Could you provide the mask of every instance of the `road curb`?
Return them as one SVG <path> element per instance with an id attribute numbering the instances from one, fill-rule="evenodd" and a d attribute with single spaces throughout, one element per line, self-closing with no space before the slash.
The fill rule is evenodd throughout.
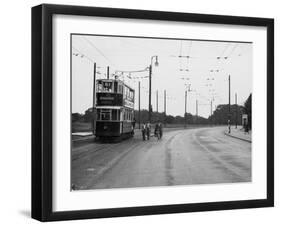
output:
<path id="1" fill-rule="evenodd" d="M 243 141 L 247 141 L 245 142 L 253 143 L 251 142 L 253 141 L 242 138 L 232 135 L 227 132 L 224 132 L 224 134 L 230 137 L 242 140 Z"/>

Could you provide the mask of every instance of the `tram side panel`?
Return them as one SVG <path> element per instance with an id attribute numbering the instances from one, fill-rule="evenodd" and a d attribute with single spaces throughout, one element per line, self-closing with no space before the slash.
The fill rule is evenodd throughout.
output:
<path id="1" fill-rule="evenodd" d="M 125 122 L 121 123 L 124 125 L 122 125 L 123 129 L 122 127 L 123 131 L 121 132 L 126 133 L 132 133 L 133 131 L 133 127 L 132 122 L 123 121 Z"/>

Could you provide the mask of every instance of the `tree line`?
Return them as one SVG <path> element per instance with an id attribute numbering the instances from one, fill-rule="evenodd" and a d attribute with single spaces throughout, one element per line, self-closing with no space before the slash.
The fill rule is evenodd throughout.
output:
<path id="1" fill-rule="evenodd" d="M 163 112 L 152 112 L 151 117 L 151 123 L 155 123 L 159 121 L 165 124 L 212 124 L 219 125 L 228 124 L 229 114 L 230 116 L 230 123 L 234 126 L 237 122 L 237 125 L 242 125 L 242 114 L 248 114 L 248 120 L 249 128 L 251 128 L 252 122 L 252 95 L 251 93 L 245 102 L 244 106 L 240 105 L 230 105 L 230 112 L 229 109 L 229 104 L 224 104 L 218 105 L 212 115 L 206 118 L 188 113 L 182 116 L 178 115 L 177 116 L 167 115 Z M 72 115 L 72 122 L 80 121 L 81 122 L 91 122 L 93 118 L 92 108 L 87 109 L 84 114 L 74 113 Z M 135 110 L 134 116 L 137 123 L 140 121 L 142 123 L 148 122 L 149 114 L 148 110 Z"/>

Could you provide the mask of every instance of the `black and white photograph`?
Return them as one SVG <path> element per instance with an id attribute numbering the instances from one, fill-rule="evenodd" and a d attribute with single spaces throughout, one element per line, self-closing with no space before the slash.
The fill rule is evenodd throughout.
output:
<path id="1" fill-rule="evenodd" d="M 71 139 L 71 191 L 99 189 L 136 188 L 140 187 L 196 185 L 238 183 L 252 183 L 252 116 L 253 42 L 225 40 L 211 40 L 152 37 L 135 37 L 94 34 L 71 34 Z"/>
<path id="2" fill-rule="evenodd" d="M 49 221 L 136 216 L 269 207 L 274 206 L 274 19 L 218 12 L 216 8 L 212 15 L 193 11 L 155 10 L 150 7 L 146 9 L 96 7 L 86 6 L 41 4 L 32 8 L 32 156 L 31 210 L 32 218 L 42 221 Z M 225 216 L 222 222 L 229 222 L 229 214 Z"/>

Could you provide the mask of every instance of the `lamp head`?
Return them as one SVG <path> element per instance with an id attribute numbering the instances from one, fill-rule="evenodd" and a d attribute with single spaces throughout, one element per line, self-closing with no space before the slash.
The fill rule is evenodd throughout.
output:
<path id="1" fill-rule="evenodd" d="M 156 57 L 155 66 L 158 67 L 159 66 L 158 57 L 157 55 Z"/>

